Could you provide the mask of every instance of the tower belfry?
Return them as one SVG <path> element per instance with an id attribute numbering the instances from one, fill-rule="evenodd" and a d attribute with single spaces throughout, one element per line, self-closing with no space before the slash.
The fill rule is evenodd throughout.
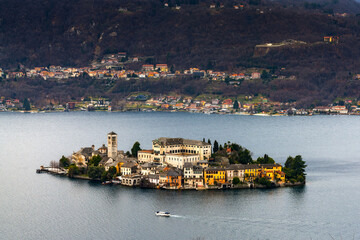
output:
<path id="1" fill-rule="evenodd" d="M 108 149 L 107 153 L 108 157 L 115 158 L 117 155 L 117 134 L 115 132 L 111 132 L 109 133 L 108 134 L 107 142 L 108 144 Z"/>

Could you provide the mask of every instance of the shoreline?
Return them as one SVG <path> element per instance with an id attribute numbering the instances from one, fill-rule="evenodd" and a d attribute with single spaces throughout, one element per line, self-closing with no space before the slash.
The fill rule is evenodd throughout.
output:
<path id="1" fill-rule="evenodd" d="M 218 190 L 228 190 L 251 189 L 274 189 L 288 187 L 303 187 L 306 185 L 306 181 L 304 182 L 298 182 L 290 183 L 291 182 L 284 183 L 280 183 L 282 184 L 277 183 L 269 187 L 264 185 L 253 183 L 244 183 L 235 185 L 231 184 L 224 184 L 217 186 L 200 187 L 198 188 L 194 187 L 190 187 L 172 188 L 156 186 L 152 187 L 146 186 L 131 186 L 120 184 L 114 184 L 111 179 L 110 183 L 105 183 L 98 179 L 91 179 L 90 177 L 79 175 L 74 175 L 73 177 L 69 177 L 67 173 L 66 174 L 62 172 L 55 171 L 45 167 L 45 168 L 36 170 L 37 173 L 46 173 L 54 175 L 57 175 L 71 179 L 85 180 L 89 181 L 98 182 L 103 185 L 117 185 L 129 188 L 134 188 L 151 189 L 181 191 L 185 190 L 186 191 L 193 190 L 191 191 Z"/>
<path id="2" fill-rule="evenodd" d="M 303 117 L 320 116 L 360 116 L 360 113 L 337 114 L 332 113 L 330 114 L 296 114 L 292 115 L 284 114 L 278 114 L 258 113 L 236 112 L 231 113 L 219 112 L 214 112 L 210 113 L 204 112 L 180 111 L 168 110 L 146 111 L 128 110 L 124 110 L 110 111 L 104 110 L 84 111 L 80 110 L 62 111 L 39 111 L 35 110 L 33 111 L 0 111 L 0 115 L 2 113 L 15 113 L 32 114 L 57 113 L 88 112 L 96 112 L 117 113 L 188 113 L 193 114 L 216 115 L 222 115 L 245 116 L 268 117 L 292 117 L 299 116 Z"/>

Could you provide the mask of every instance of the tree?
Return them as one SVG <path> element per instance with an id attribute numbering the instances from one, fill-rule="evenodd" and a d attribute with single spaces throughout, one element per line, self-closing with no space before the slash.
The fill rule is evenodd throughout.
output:
<path id="1" fill-rule="evenodd" d="M 68 175 L 71 179 L 72 178 L 79 173 L 78 167 L 74 164 L 71 164 L 68 169 Z"/>
<path id="2" fill-rule="evenodd" d="M 58 168 L 59 167 L 59 163 L 55 161 L 50 161 L 50 167 L 53 168 Z"/>
<path id="3" fill-rule="evenodd" d="M 209 138 L 208 140 L 208 144 L 211 144 L 211 140 Z"/>
<path id="4" fill-rule="evenodd" d="M 205 138 L 204 137 L 202 142 L 205 142 Z"/>
<path id="5" fill-rule="evenodd" d="M 60 167 L 69 167 L 70 163 L 70 160 L 63 155 L 59 161 L 59 163 Z"/>
<path id="6" fill-rule="evenodd" d="M 113 166 L 109 168 L 108 173 L 112 176 L 114 176 L 117 172 L 117 171 L 116 167 Z"/>
<path id="7" fill-rule="evenodd" d="M 90 160 L 89 159 L 88 166 L 92 165 L 94 166 L 98 166 L 98 165 L 102 159 L 99 155 L 97 155 L 93 156 Z"/>
<path id="8" fill-rule="evenodd" d="M 271 187 L 272 185 L 271 181 L 264 177 L 260 178 L 255 179 L 255 182 L 262 185 L 267 187 Z"/>
<path id="9" fill-rule="evenodd" d="M 305 169 L 307 166 L 305 161 L 303 161 L 301 155 L 298 155 L 294 158 L 290 156 L 289 156 L 286 161 L 283 170 L 285 174 L 287 180 L 305 182 L 306 178 L 306 174 Z"/>
<path id="10" fill-rule="evenodd" d="M 220 143 L 219 150 L 222 151 L 223 149 L 223 148 L 221 144 Z"/>
<path id="11" fill-rule="evenodd" d="M 104 167 L 98 166 L 90 166 L 88 169 L 88 176 L 92 179 L 100 179 L 102 175 L 105 171 Z"/>
<path id="12" fill-rule="evenodd" d="M 24 111 L 28 111 L 31 110 L 31 106 L 29 101 L 26 97 L 23 102 L 23 108 L 26 110 Z"/>
<path id="13" fill-rule="evenodd" d="M 105 171 L 103 172 L 102 172 L 101 176 L 101 180 L 102 182 L 111 180 L 112 177 L 110 173 L 109 175 L 109 172 Z"/>
<path id="14" fill-rule="evenodd" d="M 137 157 L 137 154 L 140 149 L 141 151 L 140 144 L 138 141 L 136 141 L 133 146 L 131 150 L 131 154 L 133 157 Z"/>
<path id="15" fill-rule="evenodd" d="M 238 177 L 234 177 L 233 180 L 233 184 L 235 184 L 236 185 L 240 183 L 240 179 Z"/>
<path id="16" fill-rule="evenodd" d="M 256 161 L 258 162 L 256 163 L 263 164 L 273 164 L 275 163 L 274 159 L 273 159 L 266 154 L 265 153 L 264 157 L 259 157 Z"/>
<path id="17" fill-rule="evenodd" d="M 219 150 L 219 146 L 217 141 L 215 139 L 213 147 L 213 153 L 215 153 Z"/>
<path id="18" fill-rule="evenodd" d="M 237 100 L 236 99 L 233 105 L 233 107 L 235 110 L 239 109 L 239 104 Z"/>

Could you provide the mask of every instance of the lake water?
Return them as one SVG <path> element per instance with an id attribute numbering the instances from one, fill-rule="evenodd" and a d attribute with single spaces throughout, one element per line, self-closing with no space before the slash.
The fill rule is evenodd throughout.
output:
<path id="1" fill-rule="evenodd" d="M 38 114 L 0 113 L 0 239 L 276 239 L 360 239 L 360 137 L 360 118 L 355 116 L 270 117 L 192 114 L 188 113 L 115 113 L 76 112 Z M 117 132 L 119 149 L 128 151 L 135 141 L 140 141 L 142 149 L 151 148 L 151 140 L 160 137 L 181 137 L 200 140 L 204 138 L 221 143 L 228 141 L 236 142 L 252 150 L 254 158 L 267 153 L 282 165 L 288 156 L 302 155 L 307 164 L 307 183 L 306 187 L 263 190 L 188 191 L 170 191 L 130 188 L 118 186 L 103 186 L 97 183 L 43 174 L 36 174 L 35 169 L 42 165 L 48 165 L 51 160 L 57 160 L 63 155 L 68 155 L 84 146 L 99 146 L 106 142 L 106 134 L 111 131 Z M 156 210 L 170 211 L 175 217 L 161 218 L 153 215 Z"/>

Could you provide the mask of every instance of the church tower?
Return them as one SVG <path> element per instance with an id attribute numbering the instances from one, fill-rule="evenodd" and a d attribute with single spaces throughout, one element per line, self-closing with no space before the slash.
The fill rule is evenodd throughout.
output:
<path id="1" fill-rule="evenodd" d="M 108 145 L 107 154 L 108 157 L 115 158 L 117 155 L 117 134 L 114 132 L 110 132 L 109 134 L 108 132 L 108 137 L 107 141 Z"/>

